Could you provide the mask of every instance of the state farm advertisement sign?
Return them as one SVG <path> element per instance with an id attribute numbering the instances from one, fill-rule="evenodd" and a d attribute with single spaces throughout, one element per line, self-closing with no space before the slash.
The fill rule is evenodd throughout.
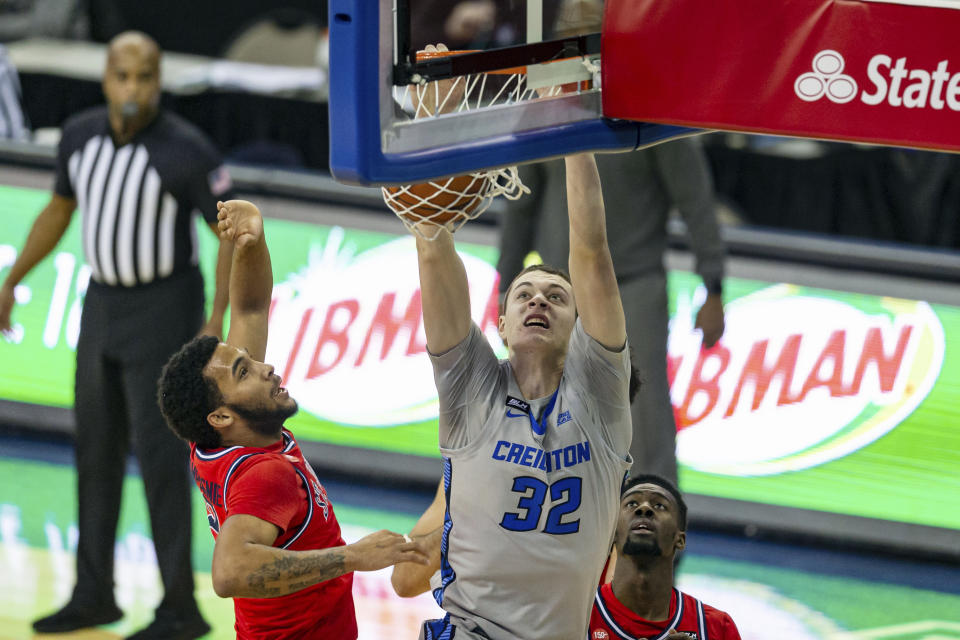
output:
<path id="1" fill-rule="evenodd" d="M 883 298 L 880 307 L 866 312 L 839 296 L 798 295 L 792 285 L 775 285 L 730 302 L 726 308 L 726 333 L 714 349 L 702 350 L 699 337 L 689 325 L 690 309 L 678 309 L 670 335 L 668 364 L 678 429 L 678 460 L 700 471 L 737 476 L 764 475 L 803 469 L 848 455 L 883 436 L 909 416 L 929 394 L 941 371 L 944 354 L 944 332 L 939 320 L 927 302 Z"/>
<path id="2" fill-rule="evenodd" d="M 772 3 L 761 0 L 742 0 L 704 3 L 693 0 L 634 0 L 606 3 L 602 57 L 604 116 L 718 129 L 802 136 L 957 151 L 960 147 L 960 5 L 886 2 L 799 0 Z"/>

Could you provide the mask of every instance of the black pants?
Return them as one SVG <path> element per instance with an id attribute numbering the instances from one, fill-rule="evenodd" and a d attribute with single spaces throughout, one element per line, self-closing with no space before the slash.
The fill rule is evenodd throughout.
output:
<path id="1" fill-rule="evenodd" d="M 196 269 L 145 286 L 133 288 L 103 286 L 91 281 L 84 304 L 77 353 L 75 398 L 79 525 L 75 602 L 92 605 L 113 603 L 114 551 L 126 459 L 131 443 L 141 469 L 160 573 L 165 593 L 158 609 L 185 616 L 197 614 L 191 559 L 191 482 L 188 469 L 188 447 L 166 426 L 156 402 L 157 379 L 167 358 L 198 332 L 203 318 L 203 280 Z"/>
<path id="2" fill-rule="evenodd" d="M 634 276 L 618 282 L 625 315 L 627 335 L 634 361 L 640 372 L 642 384 L 631 407 L 633 430 L 633 438 L 630 450 L 633 458 L 632 475 L 650 473 L 659 475 L 676 484 L 678 477 L 676 455 L 676 427 L 671 400 L 667 366 L 667 348 L 669 323 L 666 273 L 661 270 Z"/>

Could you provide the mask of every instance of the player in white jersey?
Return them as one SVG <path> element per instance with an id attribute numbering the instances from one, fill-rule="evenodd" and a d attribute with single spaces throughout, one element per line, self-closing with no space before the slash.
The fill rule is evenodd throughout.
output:
<path id="1" fill-rule="evenodd" d="M 632 433 L 628 394 L 630 367 L 622 306 L 607 243 L 600 183 L 592 154 L 566 159 L 570 242 L 570 276 L 544 265 L 522 272 L 507 291 L 498 329 L 509 350 L 509 359 L 500 363 L 471 317 L 466 274 L 450 233 L 443 229 L 433 242 L 417 237 L 425 332 L 440 398 L 439 441 L 444 460 L 445 513 L 441 536 L 441 570 L 434 578 L 434 594 L 448 616 L 424 624 L 421 638 L 516 640 L 581 640 L 585 637 L 591 604 L 616 524 L 620 486 L 630 464 L 628 452 Z"/>

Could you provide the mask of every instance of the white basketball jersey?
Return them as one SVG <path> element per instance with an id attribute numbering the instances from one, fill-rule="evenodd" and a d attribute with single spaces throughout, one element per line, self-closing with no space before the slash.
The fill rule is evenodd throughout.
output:
<path id="1" fill-rule="evenodd" d="M 467 339 L 447 353 L 432 357 L 440 400 L 440 445 L 444 458 L 444 479 L 448 507 L 443 531 L 441 570 L 434 578 L 434 595 L 459 629 L 475 629 L 493 640 L 582 640 L 586 634 L 593 597 L 615 532 L 621 484 L 630 465 L 628 452 L 632 434 L 628 389 L 630 370 L 629 349 L 613 353 L 586 335 L 578 319 L 571 338 L 560 385 L 552 397 L 524 401 L 508 361 L 499 362 L 480 330 L 474 325 Z"/>

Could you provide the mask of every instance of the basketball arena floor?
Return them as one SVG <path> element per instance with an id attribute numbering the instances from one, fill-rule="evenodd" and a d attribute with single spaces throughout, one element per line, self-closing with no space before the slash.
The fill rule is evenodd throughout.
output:
<path id="1" fill-rule="evenodd" d="M 885 638 L 932 640 L 960 639 L 960 567 L 922 561 L 783 544 L 706 531 L 690 531 L 687 555 L 680 566 L 678 586 L 733 615 L 744 639 L 762 640 Z M 73 585 L 76 538 L 75 477 L 69 440 L 0 428 L 0 640 L 33 638 L 30 621 L 57 608 L 68 599 Z M 130 463 L 117 542 L 116 598 L 126 615 L 119 623 L 70 634 L 35 636 L 81 640 L 121 638 L 149 622 L 161 594 L 147 516 L 136 466 Z M 322 477 L 348 542 L 382 527 L 406 532 L 431 499 L 431 494 Z M 429 596 L 402 600 L 391 591 L 388 571 L 355 574 L 354 593 L 361 640 L 416 639 L 421 619 L 440 616 L 441 611 Z M 199 603 L 213 629 L 207 639 L 234 638 L 232 603 L 213 594 L 209 571 L 213 544 L 199 498 L 194 500 L 194 565 Z"/>

